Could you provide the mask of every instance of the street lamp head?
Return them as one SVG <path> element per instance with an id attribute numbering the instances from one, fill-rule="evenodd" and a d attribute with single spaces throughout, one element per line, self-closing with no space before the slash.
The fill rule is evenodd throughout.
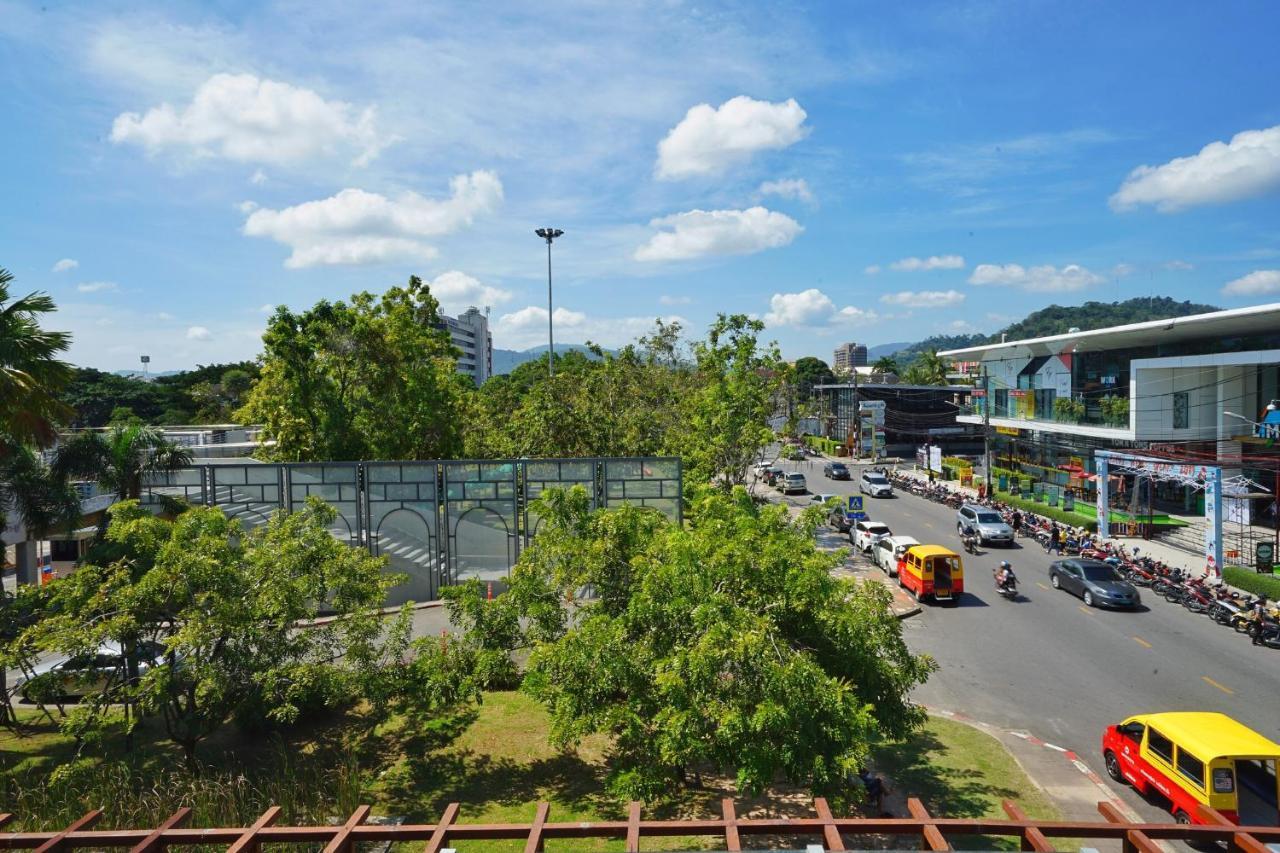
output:
<path id="1" fill-rule="evenodd" d="M 535 230 L 535 234 L 550 243 L 556 238 L 562 236 L 564 232 L 560 229 L 548 228 L 540 228 Z"/>

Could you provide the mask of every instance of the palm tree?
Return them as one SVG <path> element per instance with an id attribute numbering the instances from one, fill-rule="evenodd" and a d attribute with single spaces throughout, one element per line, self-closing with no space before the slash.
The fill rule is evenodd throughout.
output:
<path id="1" fill-rule="evenodd" d="M 921 380 L 919 384 L 932 385 L 947 385 L 947 378 L 948 366 L 945 360 L 939 357 L 936 350 L 931 349 L 921 354 L 913 366 L 918 368 Z"/>
<path id="2" fill-rule="evenodd" d="M 70 345 L 69 333 L 45 331 L 39 325 L 39 316 L 57 310 L 53 301 L 47 294 L 35 293 L 10 301 L 9 285 L 14 277 L 5 269 L 0 267 L 0 454 L 12 451 L 12 446 L 32 442 L 43 445 L 51 442 L 55 435 L 55 423 L 68 417 L 72 411 L 55 396 L 71 378 L 71 366 L 56 357 Z"/>
<path id="3" fill-rule="evenodd" d="M 899 374 L 899 367 L 895 359 L 891 356 L 886 355 L 879 358 L 873 365 L 873 372 L 879 374 Z"/>
<path id="4" fill-rule="evenodd" d="M 92 479 L 117 496 L 120 501 L 140 498 L 144 476 L 151 473 L 170 472 L 191 464 L 190 451 L 165 439 L 160 429 L 148 425 L 123 423 L 111 426 L 107 432 L 82 432 L 59 446 L 55 452 L 53 470 L 60 475 Z"/>

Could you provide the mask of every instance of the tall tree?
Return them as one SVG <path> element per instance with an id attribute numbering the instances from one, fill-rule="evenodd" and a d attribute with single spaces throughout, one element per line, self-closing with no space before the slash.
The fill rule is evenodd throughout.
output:
<path id="1" fill-rule="evenodd" d="M 840 788 L 878 738 L 902 737 L 925 718 L 908 694 L 935 668 L 930 658 L 911 655 L 882 585 L 834 579 L 830 572 L 842 555 L 818 550 L 813 539 L 822 511 L 814 508 L 795 521 L 779 505 L 757 505 L 742 488 L 728 494 L 703 486 L 691 490 L 690 524 L 679 528 L 649 510 L 629 507 L 591 512 L 587 495 L 580 489 L 545 494 L 539 507 L 542 530 L 514 569 L 509 593 L 483 606 L 510 613 L 476 614 L 479 589 L 472 589 L 466 626 L 476 625 L 476 648 L 504 642 L 529 654 L 523 688 L 547 705 L 555 744 L 570 745 L 594 733 L 609 735 L 614 751 L 610 784 L 619 795 L 640 798 L 657 795 L 709 768 L 730 770 L 744 790 L 759 790 L 781 776 L 825 791 Z M 588 583 L 600 594 L 569 609 L 563 603 Z M 489 661 L 498 672 L 509 668 Z"/>
<path id="2" fill-rule="evenodd" d="M 56 396 L 71 377 L 71 367 L 57 357 L 70 346 L 69 333 L 43 330 L 40 325 L 41 316 L 57 310 L 53 300 L 46 294 L 34 293 L 11 300 L 10 285 L 14 279 L 8 270 L 0 267 L 0 454 L 4 454 L 6 445 L 28 443 L 47 444 L 55 437 L 55 424 L 68 418 L 71 412 Z"/>
<path id="3" fill-rule="evenodd" d="M 879 358 L 873 365 L 873 372 L 880 374 L 895 374 L 899 373 L 899 366 L 896 360 L 891 356 L 886 355 Z"/>
<path id="4" fill-rule="evenodd" d="M 670 449 L 682 456 L 687 466 L 686 483 L 718 482 L 725 489 L 744 483 L 750 466 L 772 435 L 767 422 L 774 409 L 774 396 L 781 383 L 783 363 L 775 345 L 761 347 L 758 338 L 765 324 L 744 315 L 722 315 L 711 326 L 707 339 L 694 343 L 695 374 L 693 390 L 682 399 L 683 428 L 672 439 Z"/>
<path id="5" fill-rule="evenodd" d="M 793 372 L 797 395 L 800 401 L 805 401 L 811 398 L 814 386 L 831 383 L 835 381 L 834 373 L 824 361 L 815 357 L 806 356 L 796 359 Z"/>
<path id="6" fill-rule="evenodd" d="M 105 432 L 81 432 L 62 443 L 54 452 L 53 471 L 63 477 L 75 477 L 94 480 L 116 495 L 118 501 L 140 498 L 144 476 L 151 473 L 171 472 L 192 463 L 190 451 L 167 440 L 160 428 L 134 423 L 115 423 Z"/>
<path id="7" fill-rule="evenodd" d="M 393 287 L 379 298 L 366 292 L 353 296 L 350 304 L 322 302 L 297 315 L 284 307 L 277 309 L 263 337 L 265 350 L 261 375 L 236 418 L 242 422 L 261 423 L 274 446 L 264 451 L 274 458 L 284 460 L 421 459 L 456 457 L 462 450 L 463 410 L 468 381 L 455 370 L 457 353 L 441 325 L 438 304 L 422 281 L 414 275 L 405 287 Z"/>
<path id="8" fill-rule="evenodd" d="M 920 354 L 907 370 L 904 376 L 905 381 L 910 384 L 925 385 L 947 385 L 947 381 L 948 363 L 938 355 L 936 350 L 931 349 Z"/>

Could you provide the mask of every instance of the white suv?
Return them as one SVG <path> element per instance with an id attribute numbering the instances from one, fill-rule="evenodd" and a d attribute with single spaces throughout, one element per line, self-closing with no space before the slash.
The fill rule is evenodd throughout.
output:
<path id="1" fill-rule="evenodd" d="M 875 497 L 893 497 L 892 485 L 885 475 L 877 471 L 864 471 L 860 477 L 859 489 L 862 494 L 869 494 Z"/>
<path id="2" fill-rule="evenodd" d="M 777 480 L 780 490 L 785 494 L 797 493 L 804 494 L 807 490 L 807 485 L 806 480 L 803 474 L 796 472 L 789 472 L 784 474 Z"/>

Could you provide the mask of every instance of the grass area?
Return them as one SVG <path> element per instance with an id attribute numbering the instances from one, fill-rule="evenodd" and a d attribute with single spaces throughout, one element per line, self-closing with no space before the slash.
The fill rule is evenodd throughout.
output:
<path id="1" fill-rule="evenodd" d="M 558 822 L 625 819 L 625 804 L 604 791 L 608 740 L 593 736 L 574 751 L 549 747 L 546 711 L 522 693 L 490 693 L 475 711 L 415 730 L 399 720 L 372 727 L 359 711 L 341 712 L 298 728 L 287 739 L 277 735 L 248 737 L 230 727 L 200 753 L 209 764 L 199 780 L 184 774 L 178 753 L 160 740 L 148 721 L 139 732 L 140 752 L 126 757 L 116 738 L 103 757 L 75 764 L 75 743 L 27 710 L 23 735 L 0 731 L 0 801 L 17 814 L 21 829 L 60 828 L 90 808 L 106 807 L 102 828 L 156 824 L 181 805 L 194 806 L 193 826 L 248 823 L 272 803 L 285 805 L 286 821 L 324 822 L 349 813 L 358 803 L 374 802 L 376 813 L 401 816 L 412 822 L 433 822 L 450 802 L 461 803 L 459 819 L 466 822 L 529 822 L 542 799 L 551 803 L 549 819 Z M 944 719 L 931 719 L 926 728 L 906 741 L 879 748 L 874 759 L 903 796 L 919 796 L 934 813 L 958 817 L 1000 817 L 1000 799 L 1015 798 L 1032 817 L 1057 817 L 1057 813 L 998 742 L 973 729 Z M 705 775 L 702 786 L 644 811 L 650 817 L 718 816 L 720 797 L 735 797 L 740 816 L 811 816 L 811 798 L 806 791 L 781 785 L 755 799 L 735 794 L 731 780 Z M 554 853 L 623 850 L 622 841 L 568 840 L 553 842 Z M 721 848 L 723 840 L 711 838 L 669 838 L 655 844 L 663 850 Z M 519 851 L 523 841 L 459 843 L 465 853 Z M 794 847 L 804 839 L 759 839 L 761 845 Z M 990 839 L 960 839 L 964 841 L 991 847 Z"/>
<path id="2" fill-rule="evenodd" d="M 1280 600 L 1280 577 L 1274 573 L 1270 575 L 1257 573 L 1253 569 L 1233 566 L 1226 566 L 1223 570 L 1223 580 L 1230 585 L 1257 595 L 1262 595 L 1273 601 Z"/>
<path id="3" fill-rule="evenodd" d="M 1034 784 L 1004 747 L 995 739 L 973 727 L 944 718 L 932 717 L 924 728 L 905 741 L 884 746 L 875 753 L 876 766 L 891 778 L 896 789 L 904 795 L 918 797 L 932 814 L 958 818 L 1007 818 L 1000 804 L 1003 799 L 1015 800 L 1031 818 L 1060 819 L 1061 815 L 1042 790 Z M 980 836 L 959 836 L 948 839 L 959 849 L 1018 849 L 1018 841 Z M 1064 843 L 1061 849 L 1073 849 Z"/>
<path id="4" fill-rule="evenodd" d="M 1090 531 L 1096 531 L 1097 525 L 1096 519 L 1092 512 L 1092 505 L 1077 503 L 1077 507 L 1088 507 L 1091 513 L 1086 515 L 1083 511 L 1073 510 L 1069 512 L 1057 507 L 1052 507 L 1045 503 L 1024 499 L 1009 492 L 1003 492 L 996 489 L 995 494 L 997 499 L 1013 507 L 1032 512 L 1040 515 L 1069 525 L 1082 527 Z"/>

